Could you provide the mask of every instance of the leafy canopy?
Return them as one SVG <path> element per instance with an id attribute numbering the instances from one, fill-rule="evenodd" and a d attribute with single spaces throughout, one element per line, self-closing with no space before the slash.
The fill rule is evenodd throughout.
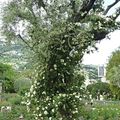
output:
<path id="1" fill-rule="evenodd" d="M 106 68 L 106 77 L 108 81 L 109 79 L 110 85 L 111 83 L 110 87 L 112 91 L 115 96 L 116 99 L 120 99 L 120 49 L 118 48 L 117 50 L 113 52 L 109 59 L 109 61 Z"/>

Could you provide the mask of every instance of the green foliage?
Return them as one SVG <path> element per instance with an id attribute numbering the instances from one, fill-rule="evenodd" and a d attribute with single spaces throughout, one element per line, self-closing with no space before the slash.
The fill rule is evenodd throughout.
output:
<path id="1" fill-rule="evenodd" d="M 118 47 L 118 50 L 114 51 L 109 58 L 109 61 L 106 68 L 107 70 L 107 74 L 109 74 L 109 70 L 110 72 L 112 68 L 117 67 L 120 65 L 120 51 Z M 108 79 L 109 80 L 110 80 L 109 76 Z M 106 74 L 106 76 L 107 76 L 107 75 Z"/>
<path id="2" fill-rule="evenodd" d="M 81 63 L 83 56 L 85 52 L 94 51 L 89 48 L 89 46 L 96 49 L 95 44 L 97 41 L 103 39 L 110 32 L 118 28 L 119 28 L 119 22 L 115 22 L 115 20 L 110 16 L 102 16 L 100 15 L 103 10 L 103 0 L 95 1 L 89 1 L 89 2 L 82 0 L 83 1 L 77 0 L 78 1 L 70 0 L 54 0 L 56 1 L 49 0 L 45 2 L 41 0 L 25 0 L 21 1 L 17 0 L 13 0 L 4 8 L 3 19 L 3 32 L 8 39 L 14 40 L 15 38 L 24 42 L 27 48 L 33 51 L 29 53 L 32 60 L 33 68 L 36 68 L 34 79 L 34 83 L 31 87 L 30 92 L 25 96 L 29 99 L 26 100 L 27 109 L 34 112 L 35 119 L 47 120 L 50 119 L 62 119 L 71 120 L 78 119 L 80 115 L 80 110 L 83 106 L 79 103 L 82 98 L 80 93 L 80 89 L 85 78 L 80 73 L 76 75 L 76 66 Z M 21 26 L 24 29 L 20 30 Z"/>
<path id="3" fill-rule="evenodd" d="M 8 103 L 9 102 L 14 105 L 20 105 L 22 100 L 22 97 L 18 95 L 16 96 L 15 96 L 11 98 L 8 99 Z"/>
<path id="4" fill-rule="evenodd" d="M 120 113 L 120 109 L 119 105 L 120 103 L 118 102 L 113 102 L 115 101 L 111 102 L 107 102 L 103 104 L 96 104 L 91 110 L 88 114 L 88 118 L 85 120 L 119 120 Z"/>
<path id="5" fill-rule="evenodd" d="M 116 100 L 120 100 L 120 87 L 117 85 L 112 84 L 111 83 L 110 88 L 114 96 L 115 101 Z"/>
<path id="6" fill-rule="evenodd" d="M 16 93 L 2 93 L 2 95 L 1 96 L 3 101 L 9 101 L 7 100 L 13 97 L 16 97 Z"/>
<path id="7" fill-rule="evenodd" d="M 11 107 L 11 111 L 1 112 L 0 113 L 0 120 L 18 120 L 21 115 L 23 115 L 24 119 L 27 120 L 34 120 L 30 112 L 29 114 L 26 109 L 26 106 L 24 106 L 21 104 L 22 100 L 22 97 L 20 95 L 13 93 L 15 94 L 11 93 L 5 93 L 3 94 L 2 95 L 2 101 L 0 101 L 0 108 L 4 106 L 9 106 Z"/>
<path id="8" fill-rule="evenodd" d="M 24 95 L 26 91 L 27 92 L 28 92 L 32 83 L 29 79 L 21 78 L 14 81 L 14 88 L 16 92 L 21 94 Z"/>
<path id="9" fill-rule="evenodd" d="M 96 97 L 100 98 L 100 95 L 103 95 L 105 98 L 105 95 L 107 99 L 112 97 L 112 93 L 110 89 L 110 85 L 108 83 L 98 82 L 97 83 L 91 84 L 87 86 L 87 89 L 90 95 L 92 95 L 92 98 L 98 98 Z"/>
<path id="10" fill-rule="evenodd" d="M 14 81 L 16 74 L 15 70 L 12 68 L 12 66 L 6 64 L 0 63 L 0 79 L 3 85 L 3 90 L 6 92 L 14 92 Z"/>
<path id="11" fill-rule="evenodd" d="M 0 108 L 3 106 L 11 106 L 11 103 L 5 100 L 4 101 L 0 101 Z"/>
<path id="12" fill-rule="evenodd" d="M 107 65 L 106 76 L 109 81 L 110 81 L 111 87 L 110 87 L 116 99 L 119 99 L 120 97 L 120 91 L 119 93 L 120 89 L 120 65 L 119 67 L 120 63 L 120 50 L 119 49 L 115 51 L 114 51 L 111 56 L 110 55 L 109 61 Z"/>
<path id="13" fill-rule="evenodd" d="M 22 97 L 19 95 L 15 93 L 10 94 L 12 93 L 5 93 L 1 95 L 2 101 L 0 104 L 3 105 L 5 103 L 7 105 L 6 103 L 9 103 L 9 105 L 20 105 L 22 100 Z"/>
<path id="14" fill-rule="evenodd" d="M 23 115 L 24 119 L 27 120 L 34 120 L 36 119 L 32 119 L 34 118 L 29 114 L 28 113 L 25 106 L 21 106 L 17 105 L 19 106 L 12 106 L 12 111 L 10 112 L 0 112 L 0 120 L 18 120 L 21 115 Z"/>

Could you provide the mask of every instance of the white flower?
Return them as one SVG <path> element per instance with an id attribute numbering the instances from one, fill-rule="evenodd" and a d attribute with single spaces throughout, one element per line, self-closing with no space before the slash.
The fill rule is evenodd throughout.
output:
<path id="1" fill-rule="evenodd" d="M 59 120 L 64 120 L 61 118 L 59 118 Z"/>
<path id="2" fill-rule="evenodd" d="M 42 94 L 46 94 L 45 90 L 44 92 L 43 90 Z"/>
<path id="3" fill-rule="evenodd" d="M 34 83 L 35 85 L 37 82 L 37 80 L 35 80 Z"/>
<path id="4" fill-rule="evenodd" d="M 48 103 L 48 106 L 50 106 L 50 103 Z"/>
<path id="5" fill-rule="evenodd" d="M 36 120 L 38 120 L 38 117 L 35 117 Z"/>
<path id="6" fill-rule="evenodd" d="M 53 100 L 53 103 L 55 103 L 55 100 Z"/>
<path id="7" fill-rule="evenodd" d="M 75 98 L 79 98 L 79 96 L 75 96 Z"/>
<path id="8" fill-rule="evenodd" d="M 73 114 L 78 113 L 78 111 L 73 111 Z"/>
<path id="9" fill-rule="evenodd" d="M 65 43 L 65 39 L 64 41 L 63 39 L 62 44 Z"/>
<path id="10" fill-rule="evenodd" d="M 92 108 L 92 110 L 95 110 L 97 108 Z"/>
<path id="11" fill-rule="evenodd" d="M 47 97 L 46 100 L 47 102 L 49 99 L 49 97 Z"/>
<path id="12" fill-rule="evenodd" d="M 73 94 L 74 95 L 76 95 L 75 91 Z"/>
<path id="13" fill-rule="evenodd" d="M 42 114 L 37 115 L 40 116 L 42 116 Z"/>
<path id="14" fill-rule="evenodd" d="M 67 96 L 65 95 L 67 94 L 62 94 L 63 97 Z"/>
<path id="15" fill-rule="evenodd" d="M 49 113 L 46 111 L 44 111 L 44 114 L 47 115 Z"/>
<path id="16" fill-rule="evenodd" d="M 21 104 L 25 104 L 27 102 L 22 101 Z"/>
<path id="17" fill-rule="evenodd" d="M 33 84 L 30 89 L 30 92 L 34 91 L 33 90 Z"/>
<path id="18" fill-rule="evenodd" d="M 66 63 L 63 64 L 66 66 Z"/>
<path id="19" fill-rule="evenodd" d="M 57 74 L 60 75 L 60 73 Z"/>
<path id="20" fill-rule="evenodd" d="M 39 110 L 39 107 L 37 107 L 36 110 Z"/>
<path id="21" fill-rule="evenodd" d="M 78 51 L 74 51 L 75 54 L 78 54 Z"/>
<path id="22" fill-rule="evenodd" d="M 30 100 L 28 103 L 27 101 L 27 106 L 31 105 L 30 104 Z"/>
<path id="23" fill-rule="evenodd" d="M 31 98 L 34 96 L 32 93 Z"/>
<path id="24" fill-rule="evenodd" d="M 81 26 L 81 23 L 80 22 L 76 22 L 75 25 L 80 26 Z"/>
<path id="25" fill-rule="evenodd" d="M 58 107 L 57 103 L 55 106 L 56 107 Z"/>
<path id="26" fill-rule="evenodd" d="M 61 61 L 63 64 L 64 60 L 65 59 L 60 59 L 60 63 Z"/>
<path id="27" fill-rule="evenodd" d="M 58 65 L 54 64 L 54 68 L 57 68 L 57 66 Z"/>
<path id="28" fill-rule="evenodd" d="M 52 108 L 52 112 L 55 112 L 54 108 L 53 110 Z"/>
<path id="29" fill-rule="evenodd" d="M 29 113 L 30 109 L 27 105 L 27 110 Z"/>
<path id="30" fill-rule="evenodd" d="M 54 69 L 56 70 L 57 69 L 57 65 L 55 63 L 54 65 Z"/>
<path id="31" fill-rule="evenodd" d="M 82 99 L 83 98 L 79 98 L 80 102 Z"/>
<path id="32" fill-rule="evenodd" d="M 30 93 L 28 93 L 27 96 L 30 97 Z"/>
<path id="33" fill-rule="evenodd" d="M 49 120 L 52 120 L 52 117 L 49 117 Z"/>
<path id="34" fill-rule="evenodd" d="M 37 94 L 36 93 L 36 91 L 33 91 L 33 95 Z"/>
<path id="35" fill-rule="evenodd" d="M 40 83 L 38 81 L 36 85 L 39 85 Z"/>

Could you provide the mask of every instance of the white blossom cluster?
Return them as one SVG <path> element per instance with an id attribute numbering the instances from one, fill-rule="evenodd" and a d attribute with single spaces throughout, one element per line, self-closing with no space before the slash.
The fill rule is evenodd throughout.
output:
<path id="1" fill-rule="evenodd" d="M 82 100 L 81 95 L 75 92 L 71 94 L 66 94 L 60 93 L 56 95 L 52 98 L 49 96 L 47 96 L 45 91 L 42 92 L 43 95 L 46 95 L 44 99 L 42 101 L 42 99 L 38 101 L 38 99 L 35 100 L 36 91 L 34 90 L 35 86 L 38 87 L 35 85 L 39 84 L 37 82 L 33 82 L 35 83 L 31 86 L 30 91 L 28 94 L 26 94 L 29 99 L 26 102 L 27 108 L 29 112 L 30 110 L 30 108 L 29 107 L 31 103 L 31 98 L 34 97 L 34 99 L 36 102 L 37 103 L 38 103 L 36 107 L 33 112 L 33 114 L 36 120 L 43 120 L 47 118 L 49 119 L 47 120 L 52 120 L 56 117 L 54 115 L 58 114 L 60 104 L 61 105 L 65 106 L 63 107 L 66 108 L 66 107 L 63 101 L 67 99 L 69 100 L 67 101 L 72 100 L 71 102 L 74 103 L 73 108 L 75 109 L 70 109 L 68 110 L 72 113 L 71 114 L 75 115 L 73 114 L 77 114 L 79 113 L 78 104 L 77 106 L 77 101 L 81 101 Z M 64 119 L 60 116 L 56 118 L 59 120 L 63 120 Z"/>
<path id="2" fill-rule="evenodd" d="M 79 113 L 79 109 L 78 109 L 79 107 L 77 103 L 82 100 L 81 94 L 79 94 L 76 92 L 74 92 L 70 94 L 61 93 L 57 92 L 57 94 L 52 96 L 52 97 L 48 95 L 47 94 L 45 89 L 39 89 L 43 87 L 43 83 L 42 85 L 38 79 L 37 81 L 38 75 L 37 73 L 34 79 L 35 79 L 35 80 L 32 86 L 31 87 L 29 92 L 25 94 L 25 97 L 28 99 L 24 102 L 22 103 L 26 104 L 28 112 L 31 111 L 32 111 L 33 114 L 35 119 L 38 120 L 43 120 L 47 119 L 48 120 L 52 120 L 56 118 L 56 115 L 58 120 L 63 120 L 63 119 L 60 113 L 59 112 L 59 107 L 62 105 L 65 110 L 67 108 L 65 103 L 63 102 L 67 100 L 69 101 L 67 102 L 71 102 L 73 107 L 72 109 L 70 108 L 68 109 L 71 114 L 71 118 L 73 114 L 74 115 L 77 115 Z M 44 80 L 45 80 L 45 78 L 44 74 L 41 74 L 41 79 Z M 54 65 L 54 69 L 57 69 L 57 65 L 55 63 Z M 62 59 L 60 59 L 61 63 L 62 63 L 66 62 Z"/>

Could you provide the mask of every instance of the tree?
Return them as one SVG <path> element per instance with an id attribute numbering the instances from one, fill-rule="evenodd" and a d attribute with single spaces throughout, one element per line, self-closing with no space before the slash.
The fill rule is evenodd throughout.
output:
<path id="1" fill-rule="evenodd" d="M 110 55 L 109 61 L 106 68 L 106 75 L 107 81 L 108 79 L 111 85 L 111 87 L 110 87 L 112 91 L 115 96 L 115 98 L 116 98 L 120 99 L 120 91 L 119 93 L 120 89 L 120 49 L 119 49 L 115 51 L 114 51 L 111 56 Z"/>
<path id="2" fill-rule="evenodd" d="M 92 95 L 92 98 L 98 99 L 96 98 L 100 99 L 100 95 L 103 95 L 104 97 L 107 96 L 107 98 L 108 98 L 112 97 L 112 93 L 110 89 L 110 84 L 102 82 L 96 82 L 98 83 L 91 84 L 87 86 L 87 89 L 90 95 Z"/>
<path id="3" fill-rule="evenodd" d="M 0 80 L 2 83 L 4 93 L 5 92 L 6 92 L 10 93 L 15 92 L 14 89 L 14 82 L 15 76 L 16 74 L 14 70 L 11 66 L 6 64 L 0 63 Z"/>
<path id="4" fill-rule="evenodd" d="M 81 86 L 78 85 L 79 82 L 75 78 L 75 68 L 82 60 L 84 53 L 90 51 L 89 46 L 96 48 L 95 43 L 106 37 L 107 34 L 119 28 L 119 22 L 116 22 L 116 20 L 119 15 L 119 7 L 113 15 L 109 15 L 107 14 L 112 7 L 119 2 L 119 0 L 115 0 L 115 2 L 107 7 L 107 9 L 103 9 L 103 0 L 67 0 L 12 0 L 9 4 L 5 6 L 3 16 L 3 29 L 4 33 L 9 39 L 13 40 L 16 38 L 23 41 L 28 49 L 29 47 L 31 51 L 31 57 L 33 54 L 33 61 L 35 69 L 36 69 L 35 74 L 35 81 L 28 94 L 28 98 L 27 103 L 28 109 L 32 107 L 37 109 L 33 110 L 36 119 L 61 119 L 68 120 L 78 119 L 81 114 L 79 113 L 81 109 L 80 103 L 81 97 L 79 90 Z M 20 26 L 22 26 L 22 30 L 20 30 Z"/>

